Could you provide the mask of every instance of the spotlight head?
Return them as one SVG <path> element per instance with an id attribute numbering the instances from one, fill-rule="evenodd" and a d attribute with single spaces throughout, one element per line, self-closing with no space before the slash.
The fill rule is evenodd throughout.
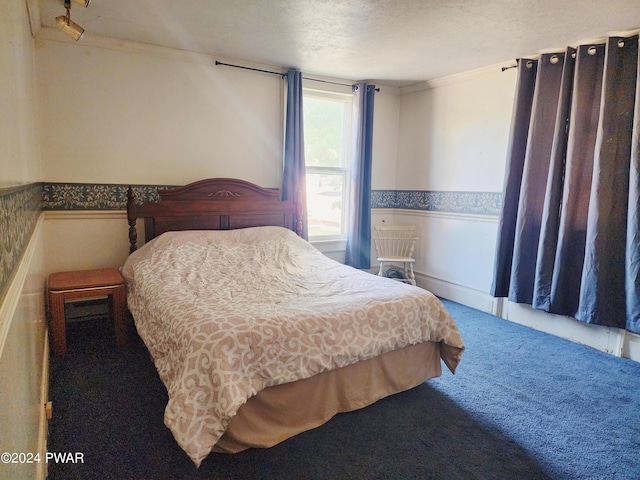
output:
<path id="1" fill-rule="evenodd" d="M 68 15 L 66 16 L 62 16 L 56 17 L 56 23 L 59 29 L 72 38 L 77 41 L 81 38 L 84 33 L 84 29 L 70 19 Z"/>
<path id="2" fill-rule="evenodd" d="M 90 5 L 91 0 L 73 0 L 73 2 L 80 5 L 84 7 L 88 7 L 89 3 Z"/>

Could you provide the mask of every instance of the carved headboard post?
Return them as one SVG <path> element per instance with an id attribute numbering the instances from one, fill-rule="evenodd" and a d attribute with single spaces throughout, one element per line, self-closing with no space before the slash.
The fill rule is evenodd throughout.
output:
<path id="1" fill-rule="evenodd" d="M 137 250 L 137 229 L 136 231 L 137 215 L 135 201 L 135 194 L 132 187 L 129 185 L 127 192 L 127 215 L 129 227 L 129 239 L 130 247 L 129 252 L 130 254 Z"/>
<path id="2" fill-rule="evenodd" d="M 302 191 L 299 189 L 296 196 L 295 213 L 295 223 L 294 230 L 298 236 L 303 237 L 303 215 L 304 215 Z"/>

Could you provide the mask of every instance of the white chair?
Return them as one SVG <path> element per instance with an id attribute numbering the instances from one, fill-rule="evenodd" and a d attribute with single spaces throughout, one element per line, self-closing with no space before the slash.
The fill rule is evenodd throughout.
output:
<path id="1" fill-rule="evenodd" d="M 399 263 L 403 264 L 404 272 L 404 278 L 399 280 L 416 286 L 413 266 L 415 262 L 413 256 L 415 244 L 418 239 L 415 235 L 415 225 L 383 225 L 374 227 L 375 232 L 373 237 L 374 243 L 377 253 L 377 260 L 380 264 L 377 276 L 384 276 L 383 267 L 387 264 Z"/>

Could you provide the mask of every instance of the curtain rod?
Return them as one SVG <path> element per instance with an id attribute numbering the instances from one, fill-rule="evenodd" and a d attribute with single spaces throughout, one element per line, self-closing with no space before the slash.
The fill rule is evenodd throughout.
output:
<path id="1" fill-rule="evenodd" d="M 215 65 L 219 65 L 259 72 L 264 73 L 283 76 L 286 75 L 282 73 L 266 70 L 249 67 L 238 65 L 231 64 L 215 61 Z M 337 82 L 312 78 L 308 77 L 301 77 L 306 80 L 325 83 L 351 87 L 355 84 L 348 84 Z M 380 91 L 380 88 L 376 88 L 375 91 Z"/>
<path id="2" fill-rule="evenodd" d="M 277 72 L 260 69 L 249 67 L 237 65 L 230 64 L 217 61 L 215 61 L 215 65 L 219 65 L 226 66 L 243 69 L 264 73 L 278 75 L 282 76 L 284 74 Z"/>
<path id="3" fill-rule="evenodd" d="M 311 81 L 325 83 L 344 86 L 350 86 L 352 87 L 357 85 L 355 84 L 348 84 L 319 79 L 312 78 L 308 77 L 302 77 L 303 79 Z M 374 91 L 379 92 L 380 91 L 380 87 L 376 87 Z"/>

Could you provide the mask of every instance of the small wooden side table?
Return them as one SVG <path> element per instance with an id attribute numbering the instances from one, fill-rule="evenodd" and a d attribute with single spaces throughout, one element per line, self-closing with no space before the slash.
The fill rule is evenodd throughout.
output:
<path id="1" fill-rule="evenodd" d="M 124 280 L 117 268 L 81 271 L 61 272 L 50 274 L 48 281 L 48 291 L 50 314 L 50 327 L 53 355 L 63 356 L 67 354 L 65 315 L 65 300 L 76 298 L 103 296 L 110 296 L 110 310 L 113 317 L 116 343 L 119 348 L 125 346 L 128 340 L 127 327 L 125 319 L 126 303 Z"/>

